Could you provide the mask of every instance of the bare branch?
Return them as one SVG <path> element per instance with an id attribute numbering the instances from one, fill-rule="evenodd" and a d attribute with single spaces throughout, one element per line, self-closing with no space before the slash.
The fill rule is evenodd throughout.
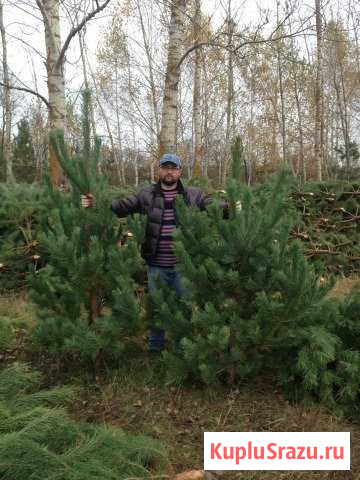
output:
<path id="1" fill-rule="evenodd" d="M 16 90 L 26 92 L 38 97 L 39 98 L 45 103 L 48 109 L 51 109 L 51 106 L 48 100 L 43 96 L 37 92 L 31 89 L 23 87 L 18 87 L 7 84 L 4 84 L 4 83 L 0 81 L 0 85 L 6 88 L 8 88 L 12 90 Z"/>
<path id="2" fill-rule="evenodd" d="M 178 63 L 176 68 L 179 68 L 188 55 L 195 50 L 202 47 L 207 46 L 213 46 L 221 48 L 232 51 L 232 53 L 236 53 L 240 49 L 247 45 L 263 44 L 264 43 L 276 42 L 283 39 L 295 37 L 309 30 L 305 27 L 303 30 L 299 30 L 296 32 L 289 34 L 280 35 L 276 37 L 272 36 L 274 32 L 267 38 L 257 40 L 253 39 L 246 40 L 237 45 L 235 48 L 231 48 L 226 44 L 217 43 L 212 41 L 196 43 L 185 52 Z M 234 36 L 239 36 L 235 34 Z"/>
<path id="3" fill-rule="evenodd" d="M 46 58 L 43 54 L 30 44 L 22 39 L 21 38 L 9 33 L 10 32 L 6 32 L 7 36 L 8 36 L 22 43 L 27 47 L 31 49 L 37 54 L 44 60 L 46 60 Z"/>
<path id="4" fill-rule="evenodd" d="M 232 48 L 227 44 L 218 43 L 217 39 L 224 35 L 228 35 L 227 31 L 218 30 L 218 32 L 211 41 L 197 43 L 190 47 L 183 55 L 178 63 L 177 68 L 179 68 L 188 55 L 197 49 L 207 46 L 213 46 L 229 50 L 235 53 L 244 46 L 252 44 L 258 44 L 272 42 L 276 42 L 280 40 L 296 36 L 309 30 L 309 27 L 302 28 L 314 15 L 313 13 L 303 20 L 301 22 L 297 31 L 290 34 L 285 34 L 274 37 L 275 34 L 279 29 L 292 14 L 292 11 L 285 16 L 267 38 L 257 40 L 258 35 L 261 30 L 268 22 L 268 18 L 265 19 L 256 29 L 254 37 L 252 39 L 246 40 Z M 231 35 L 234 37 L 242 37 L 243 35 L 235 32 Z"/>
<path id="5" fill-rule="evenodd" d="M 232 50 L 234 54 L 235 53 L 240 49 L 245 46 L 248 45 L 256 44 L 271 43 L 276 42 L 283 39 L 292 38 L 297 36 L 305 32 L 308 29 L 304 29 L 306 30 L 296 32 L 296 33 L 280 35 L 277 37 L 269 37 L 264 39 L 254 40 L 249 40 L 245 41 L 238 45 Z"/>
<path id="6" fill-rule="evenodd" d="M 270 38 L 279 30 L 280 30 L 283 25 L 284 25 L 286 21 L 292 14 L 290 11 L 278 24 L 273 32 L 271 33 Z"/>
<path id="7" fill-rule="evenodd" d="M 195 44 L 186 51 L 181 58 L 177 65 L 177 68 L 180 68 L 181 65 L 188 55 L 192 52 L 199 48 L 206 46 L 213 46 L 223 48 L 225 49 L 228 48 L 227 45 L 213 42 L 201 42 Z"/>
<path id="8" fill-rule="evenodd" d="M 27 14 L 31 16 L 37 20 L 42 21 L 42 19 L 36 15 L 35 15 L 27 10 L 18 5 L 18 2 L 13 2 L 9 0 L 8 0 L 8 4 L 15 8 L 16 8 Z"/>
<path id="9" fill-rule="evenodd" d="M 65 41 L 62 48 L 58 58 L 56 64 L 55 68 L 59 68 L 64 58 L 66 52 L 72 39 L 85 25 L 88 22 L 98 13 L 102 11 L 108 4 L 111 0 L 105 0 L 103 4 L 99 5 L 98 1 L 96 1 L 97 8 L 93 10 L 87 15 L 84 18 L 76 27 L 72 28 Z M 41 0 L 35 0 L 38 2 Z"/>

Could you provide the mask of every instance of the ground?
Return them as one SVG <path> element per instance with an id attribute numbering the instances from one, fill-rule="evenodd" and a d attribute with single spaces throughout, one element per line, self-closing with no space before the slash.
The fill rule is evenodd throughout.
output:
<path id="1" fill-rule="evenodd" d="M 78 390 L 77 402 L 72 406 L 72 415 L 78 419 L 114 425 L 132 433 L 144 433 L 161 440 L 168 447 L 169 459 L 169 475 L 191 469 L 201 469 L 203 460 L 202 439 L 204 431 L 351 431 L 352 467 L 350 472 L 227 472 L 220 478 L 249 480 L 268 479 L 306 480 L 325 479 L 360 479 L 360 425 L 351 423 L 343 418 L 337 417 L 321 405 L 303 402 L 298 404 L 290 403 L 271 383 L 271 379 L 240 385 L 236 389 L 223 386 L 211 389 L 196 385 L 180 386 L 168 386 L 164 380 L 164 368 L 160 358 L 144 354 L 136 356 L 124 366 L 95 375 L 70 369 L 67 373 L 56 365 L 45 366 L 40 358 L 30 358 L 35 367 L 43 369 L 46 385 L 69 383 Z M 24 293 L 0 297 L 0 315 L 12 317 L 20 329 L 18 349 L 7 353 L 3 360 L 9 361 L 23 356 L 21 328 L 34 323 L 35 313 Z M 339 296 L 346 294 L 355 286 L 360 284 L 360 278 L 338 280 L 331 294 Z"/>

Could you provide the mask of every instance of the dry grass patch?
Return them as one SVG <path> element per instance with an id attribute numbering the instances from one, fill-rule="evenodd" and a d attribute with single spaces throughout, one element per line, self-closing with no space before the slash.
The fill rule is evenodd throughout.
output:
<path id="1" fill-rule="evenodd" d="M 26 292 L 16 293 L 11 293 L 5 294 L 0 295 L 0 317 L 7 317 L 12 319 L 16 325 L 22 325 L 30 327 L 35 324 L 35 307 L 29 301 Z"/>
<path id="2" fill-rule="evenodd" d="M 225 472 L 221 478 L 225 480 L 274 480 L 279 478 L 293 480 L 313 480 L 317 479 L 332 480 L 347 480 L 360 478 L 360 426 L 336 417 L 321 405 L 290 404 L 279 391 L 267 383 L 242 386 L 233 390 L 223 385 L 215 388 L 193 387 L 170 387 L 163 384 L 163 368 L 157 360 L 134 359 L 132 367 L 126 372 L 119 370 L 110 381 L 98 379 L 98 383 L 84 390 L 84 395 L 74 410 L 76 416 L 87 420 L 115 425 L 129 432 L 147 434 L 162 441 L 169 448 L 169 459 L 174 473 L 195 469 L 202 469 L 203 455 L 203 431 L 351 431 L 352 457 L 352 472 Z"/>
<path id="3" fill-rule="evenodd" d="M 357 276 L 353 276 L 355 277 L 343 278 L 338 279 L 330 294 L 330 296 L 336 298 L 340 298 L 350 294 L 350 293 L 356 289 L 360 289 L 360 278 Z"/>

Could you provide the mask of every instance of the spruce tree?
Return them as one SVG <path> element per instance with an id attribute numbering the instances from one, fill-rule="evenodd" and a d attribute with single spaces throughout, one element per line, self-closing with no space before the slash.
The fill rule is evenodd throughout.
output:
<path id="1" fill-rule="evenodd" d="M 18 181 L 32 182 L 35 177 L 35 155 L 28 120 L 24 118 L 18 122 L 18 135 L 14 138 L 13 155 L 13 166 L 15 175 Z"/>
<path id="2" fill-rule="evenodd" d="M 108 181 L 99 171 L 100 151 L 100 141 L 96 138 L 92 144 L 89 132 L 89 92 L 85 92 L 83 98 L 83 147 L 80 153 L 71 156 L 67 148 L 63 132 L 56 132 L 51 139 L 63 170 L 68 176 L 70 183 L 70 193 L 64 193 L 53 187 L 48 179 L 47 190 L 49 202 L 49 213 L 47 221 L 43 226 L 44 233 L 39 240 L 49 263 L 32 279 L 32 299 L 39 307 L 39 322 L 34 333 L 35 341 L 52 353 L 78 356 L 86 360 L 97 361 L 104 355 L 119 356 L 124 349 L 126 341 L 136 334 L 140 325 L 140 304 L 135 292 L 136 284 L 134 279 L 141 268 L 141 260 L 135 240 L 124 246 L 119 245 L 127 226 L 117 220 L 111 209 L 107 193 Z M 86 209 L 81 207 L 80 195 L 91 193 L 96 197 L 96 207 Z"/>

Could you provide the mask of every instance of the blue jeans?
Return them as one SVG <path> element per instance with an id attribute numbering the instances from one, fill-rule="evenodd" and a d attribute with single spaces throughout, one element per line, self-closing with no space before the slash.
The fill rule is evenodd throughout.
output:
<path id="1" fill-rule="evenodd" d="M 175 289 L 177 296 L 181 298 L 188 296 L 188 292 L 183 285 L 182 275 L 172 267 L 166 267 L 148 266 L 148 288 L 150 295 L 158 289 L 158 282 L 163 283 Z M 165 332 L 163 329 L 155 328 L 151 328 L 149 342 L 149 351 L 161 351 L 165 345 Z"/>
<path id="2" fill-rule="evenodd" d="M 183 285 L 182 275 L 172 267 L 166 267 L 148 266 L 148 287 L 150 295 L 158 289 L 157 283 L 158 281 L 176 289 L 176 293 L 179 298 L 187 296 L 187 291 Z"/>

